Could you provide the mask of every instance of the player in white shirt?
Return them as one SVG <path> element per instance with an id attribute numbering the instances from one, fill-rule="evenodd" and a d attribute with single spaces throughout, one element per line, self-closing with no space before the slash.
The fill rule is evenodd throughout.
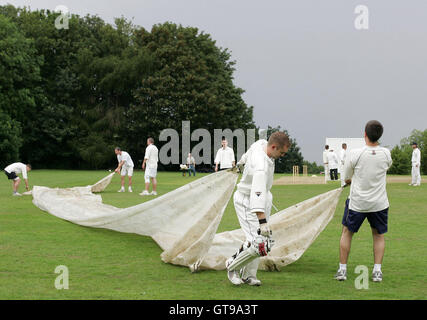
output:
<path id="1" fill-rule="evenodd" d="M 347 153 L 347 144 L 345 143 L 342 144 L 342 149 L 340 153 L 340 173 L 341 185 L 342 187 L 345 186 L 344 171 L 344 166 Z"/>
<path id="2" fill-rule="evenodd" d="M 215 170 L 217 173 L 218 169 L 218 165 L 220 170 L 223 170 L 231 168 L 235 166 L 235 159 L 234 152 L 232 148 L 228 147 L 228 143 L 226 139 L 222 139 L 222 146 L 217 152 L 217 154 L 215 158 Z"/>
<path id="3" fill-rule="evenodd" d="M 325 182 L 329 180 L 330 180 L 330 173 L 328 163 L 328 156 L 327 158 L 329 151 L 329 145 L 325 145 L 325 149 L 323 153 L 324 172 L 325 176 Z"/>
<path id="4" fill-rule="evenodd" d="M 359 149 L 354 149 L 349 151 L 345 164 L 344 172 L 346 183 L 351 185 L 349 198 L 346 202 L 346 207 L 342 221 L 343 227 L 340 243 L 340 262 L 338 271 L 334 278 L 338 280 L 347 280 L 347 263 L 352 241 L 353 234 L 357 232 L 362 224 L 365 218 L 367 218 L 371 226 L 373 238 L 374 266 L 372 277 L 373 281 L 378 282 L 382 281 L 382 275 L 381 266 L 384 254 L 385 246 L 384 234 L 388 231 L 388 217 L 389 203 L 386 190 L 386 178 L 387 170 L 391 167 L 392 163 L 391 152 L 387 149 L 379 146 L 378 140 L 382 137 L 383 127 L 376 119 L 368 122 L 365 128 L 365 137 L 366 147 Z"/>
<path id="5" fill-rule="evenodd" d="M 31 169 L 31 165 L 29 164 L 25 164 L 18 162 L 19 163 L 14 163 L 8 166 L 4 169 L 4 171 L 9 180 L 12 180 L 13 196 L 22 196 L 20 195 L 22 194 L 18 193 L 18 188 L 20 183 L 20 179 L 17 175 L 22 173 L 22 176 L 25 182 L 27 192 L 28 191 L 30 191 L 28 181 L 28 177 L 27 173 L 32 170 Z"/>
<path id="6" fill-rule="evenodd" d="M 139 194 L 143 196 L 148 195 L 157 195 L 157 182 L 156 175 L 157 177 L 158 159 L 158 153 L 159 153 L 158 149 L 154 144 L 154 138 L 147 138 L 147 147 L 145 152 L 144 161 L 142 165 L 142 169 L 145 170 L 145 190 Z M 152 193 L 149 192 L 150 180 L 151 180 L 153 186 Z"/>
<path id="7" fill-rule="evenodd" d="M 282 132 L 276 132 L 271 135 L 268 142 L 265 140 L 260 140 L 254 143 L 242 157 L 237 166 L 240 168 L 244 167 L 243 175 L 238 186 L 233 198 L 236 211 L 240 225 L 245 235 L 246 239 L 239 251 L 226 261 L 226 265 L 228 272 L 228 279 L 235 285 L 246 283 L 250 285 L 261 285 L 261 281 L 256 278 L 257 271 L 259 263 L 259 257 L 267 255 L 271 248 L 272 242 L 272 234 L 268 226 L 268 222 L 272 205 L 272 195 L 270 191 L 273 183 L 274 173 L 274 160 L 285 155 L 290 145 L 288 136 Z"/>
<path id="8" fill-rule="evenodd" d="M 421 153 L 416 142 L 413 142 L 412 145 L 413 150 L 411 162 L 412 164 L 412 171 L 411 173 L 412 177 L 412 181 L 410 185 L 415 186 L 420 186 L 421 184 L 421 176 L 420 172 L 421 162 Z"/>
<path id="9" fill-rule="evenodd" d="M 125 192 L 124 184 L 125 184 L 124 180 L 126 175 L 128 175 L 129 182 L 128 191 L 132 193 L 132 178 L 133 174 L 134 164 L 130 156 L 126 151 L 122 151 L 121 148 L 117 147 L 115 149 L 115 153 L 117 156 L 118 163 L 118 167 L 115 170 L 116 173 L 121 173 L 121 189 L 117 192 Z"/>
<path id="10" fill-rule="evenodd" d="M 333 180 L 338 180 L 338 170 L 339 160 L 337 156 L 334 151 L 334 150 L 331 149 L 327 155 L 328 161 L 328 165 L 330 173 L 330 179 Z"/>

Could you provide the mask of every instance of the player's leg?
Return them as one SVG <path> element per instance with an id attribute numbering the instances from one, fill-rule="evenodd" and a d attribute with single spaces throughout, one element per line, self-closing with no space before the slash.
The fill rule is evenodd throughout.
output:
<path id="1" fill-rule="evenodd" d="M 153 188 L 152 189 L 151 195 L 157 195 L 157 168 L 151 168 L 150 171 L 150 175 Z"/>
<path id="2" fill-rule="evenodd" d="M 341 281 L 347 279 L 347 263 L 351 248 L 351 244 L 353 236 L 359 229 L 363 222 L 365 218 L 365 214 L 356 212 L 349 209 L 349 199 L 347 199 L 345 204 L 345 208 L 344 213 L 342 220 L 342 226 L 343 224 L 342 232 L 340 240 L 340 259 L 338 271 L 335 275 L 335 279 Z"/>
<path id="3" fill-rule="evenodd" d="M 258 227 L 253 223 L 255 222 L 252 215 L 248 214 L 249 200 L 249 195 L 246 195 L 238 191 L 236 191 L 233 197 L 234 206 L 241 227 L 245 235 L 246 240 L 235 254 L 226 261 L 226 265 L 227 269 L 237 261 L 239 261 L 235 259 L 241 259 L 250 262 L 249 260 L 253 260 L 257 258 L 255 252 L 252 250 L 251 245 L 252 241 L 256 235 Z M 241 277 L 240 272 L 240 268 L 235 270 L 228 270 L 227 275 L 229 280 L 235 285 L 239 285 L 244 283 Z M 255 221 L 259 224 L 258 220 Z"/>
<path id="4" fill-rule="evenodd" d="M 129 192 L 133 192 L 132 187 L 132 180 L 133 172 L 133 168 L 129 168 L 128 171 L 128 188 Z"/>
<path id="5" fill-rule="evenodd" d="M 421 179 L 420 168 L 420 164 L 416 169 L 416 185 L 419 186 L 421 185 Z"/>
<path id="6" fill-rule="evenodd" d="M 156 177 L 152 177 L 151 180 L 153 188 L 152 189 L 151 195 L 157 195 L 157 181 Z"/>
<path id="7" fill-rule="evenodd" d="M 383 277 L 381 268 L 385 250 L 385 239 L 384 235 L 388 229 L 388 208 L 378 212 L 368 214 L 368 220 L 370 224 L 372 230 L 373 242 L 374 266 L 372 277 L 373 282 L 381 282 Z"/>
<path id="8" fill-rule="evenodd" d="M 412 186 L 416 184 L 416 176 L 415 169 L 416 169 L 415 165 L 412 165 L 411 174 L 411 184 L 408 185 L 412 185 Z"/>
<path id="9" fill-rule="evenodd" d="M 150 195 L 149 191 L 147 190 L 149 190 L 150 182 L 149 170 L 150 169 L 146 168 L 144 176 L 145 182 L 145 190 L 138 195 L 141 195 L 143 196 Z"/>
<path id="10" fill-rule="evenodd" d="M 340 264 L 342 264 L 346 265 L 348 261 L 349 254 L 351 249 L 351 244 L 354 233 L 349 230 L 346 226 L 343 226 L 340 241 Z"/>
<path id="11" fill-rule="evenodd" d="M 248 264 L 242 269 L 241 276 L 244 282 L 250 285 L 260 286 L 261 285 L 261 281 L 257 279 L 257 273 L 259 265 L 260 259 L 258 258 Z M 267 221 L 269 221 L 270 216 L 271 212 L 273 196 L 272 196 L 271 192 L 268 192 L 268 198 L 265 213 Z M 249 236 L 253 238 L 255 236 L 251 233 Z M 257 222 L 259 226 L 259 221 L 257 221 Z"/>
<path id="12" fill-rule="evenodd" d="M 18 190 L 20 183 L 20 179 L 21 178 L 17 177 L 12 181 L 13 194 L 15 195 L 19 195 Z"/>

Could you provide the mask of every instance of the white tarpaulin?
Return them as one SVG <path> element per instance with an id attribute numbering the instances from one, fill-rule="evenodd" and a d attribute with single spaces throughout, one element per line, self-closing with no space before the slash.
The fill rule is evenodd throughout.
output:
<path id="1" fill-rule="evenodd" d="M 221 218 L 233 192 L 238 176 L 235 172 L 223 171 L 204 177 L 157 198 L 135 206 L 123 209 L 104 204 L 100 195 L 93 194 L 93 192 L 102 192 L 111 181 L 113 173 L 92 186 L 63 189 L 34 186 L 33 191 L 33 203 L 40 208 L 58 217 L 80 225 L 143 235 L 152 237 L 163 250 L 161 257 L 164 262 L 190 267 L 192 271 L 200 269 L 211 269 L 220 270 L 225 269 L 225 260 L 237 251 L 245 238 L 241 229 L 216 234 Z M 267 270 L 277 270 L 284 266 L 297 260 L 316 238 L 332 218 L 341 192 L 341 188 L 318 196 L 279 212 L 271 217 L 270 224 L 276 243 L 270 255 L 261 259 L 260 268 Z"/>

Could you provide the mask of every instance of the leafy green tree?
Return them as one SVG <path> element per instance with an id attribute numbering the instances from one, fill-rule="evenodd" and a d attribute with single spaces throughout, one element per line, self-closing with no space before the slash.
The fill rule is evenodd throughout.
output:
<path id="1" fill-rule="evenodd" d="M 35 108 L 35 94 L 37 85 L 40 80 L 40 67 L 42 64 L 42 59 L 36 56 L 36 50 L 34 47 L 34 42 L 23 35 L 12 21 L 4 16 L 0 15 L 0 110 L 17 119 L 24 119 L 25 115 L 27 111 Z"/>
<path id="2" fill-rule="evenodd" d="M 287 134 L 289 138 L 291 144 L 286 155 L 276 160 L 275 165 L 275 173 L 291 173 L 293 166 L 299 166 L 302 173 L 302 167 L 304 159 L 297 144 L 296 139 L 291 138 L 287 130 L 281 130 L 281 126 L 275 127 L 268 126 L 267 133 L 267 137 L 270 137 L 271 134 L 277 131 L 283 132 Z"/>
<path id="3" fill-rule="evenodd" d="M 402 145 L 400 146 L 396 146 L 391 150 L 391 154 L 393 162 L 392 166 L 391 167 L 388 172 L 388 173 L 393 174 L 398 174 L 403 175 L 410 174 L 411 170 L 411 160 L 412 148 L 408 145 Z"/>
<path id="4" fill-rule="evenodd" d="M 307 165 L 308 174 L 319 174 L 319 173 L 324 171 L 324 166 L 318 166 L 316 162 L 311 162 L 304 160 L 303 163 L 303 165 Z M 300 172 L 302 172 L 302 169 L 300 169 Z"/>
<path id="5" fill-rule="evenodd" d="M 21 134 L 21 128 L 20 123 L 14 120 L 7 114 L 1 111 L 0 112 L 0 167 L 3 168 L 7 165 L 11 163 L 15 162 L 19 160 L 19 149 L 22 143 Z"/>
<path id="6" fill-rule="evenodd" d="M 145 149 L 145 139 L 149 136 L 157 137 L 160 131 L 167 128 L 172 128 L 180 131 L 182 121 L 191 120 L 191 128 L 205 128 L 212 132 L 216 128 L 243 129 L 254 128 L 253 119 L 253 108 L 246 105 L 242 98 L 243 90 L 233 84 L 234 61 L 230 60 L 231 56 L 228 50 L 217 47 L 215 41 L 211 39 L 210 35 L 201 32 L 196 28 L 178 26 L 172 23 L 166 23 L 153 26 L 151 33 L 140 27 L 135 33 L 135 40 L 138 46 L 147 49 L 154 59 L 153 73 L 142 79 L 135 93 L 136 101 L 127 112 L 128 124 L 128 130 L 130 137 L 139 137 L 139 144 L 134 146 L 139 153 Z"/>

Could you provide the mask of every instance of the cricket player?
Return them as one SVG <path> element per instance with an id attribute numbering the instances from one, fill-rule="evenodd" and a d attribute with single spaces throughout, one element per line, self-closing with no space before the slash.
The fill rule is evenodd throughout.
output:
<path id="1" fill-rule="evenodd" d="M 341 281 L 347 279 L 347 263 L 353 235 L 357 232 L 365 219 L 368 219 L 372 231 L 373 239 L 374 263 L 372 278 L 373 282 L 381 282 L 383 278 L 381 268 L 385 247 L 385 242 L 384 235 L 387 231 L 388 226 L 387 222 L 388 218 L 389 202 L 386 190 L 386 174 L 392 163 L 391 152 L 387 149 L 379 146 L 378 140 L 380 139 L 383 133 L 383 127 L 380 122 L 373 120 L 367 123 L 365 129 L 365 138 L 366 146 L 360 149 L 354 149 L 350 151 L 346 159 L 344 172 L 346 183 L 351 185 L 349 198 L 346 202 L 346 205 L 342 221 L 343 227 L 340 242 L 340 259 L 339 268 L 334 278 Z"/>
<path id="2" fill-rule="evenodd" d="M 410 185 L 415 186 L 420 186 L 421 182 L 420 165 L 421 167 L 421 153 L 416 142 L 413 142 L 412 145 L 413 150 L 411 162 L 412 162 L 412 173 L 411 171 L 412 177 L 412 181 Z"/>
<path id="3" fill-rule="evenodd" d="M 152 195 L 157 196 L 157 182 L 156 175 L 157 177 L 158 159 L 158 152 L 159 154 L 158 148 L 154 145 L 154 141 L 155 142 L 153 138 L 147 138 L 147 147 L 145 153 L 144 160 L 142 165 L 142 169 L 145 170 L 145 190 L 139 194 L 143 196 Z M 150 180 L 151 180 L 153 186 L 152 193 L 149 192 Z"/>
<path id="4" fill-rule="evenodd" d="M 328 158 L 327 156 L 329 152 L 329 145 L 325 145 L 325 149 L 323 153 L 324 173 L 325 171 L 325 182 L 329 180 L 330 180 L 330 176 L 328 162 Z"/>
<path id="5" fill-rule="evenodd" d="M 241 248 L 231 257 L 226 261 L 226 265 L 228 272 L 228 279 L 235 285 L 239 285 L 245 283 L 258 286 L 262 283 L 256 276 L 259 263 L 259 257 L 267 255 L 271 248 L 272 242 L 272 233 L 268 225 L 269 218 L 272 205 L 272 195 L 270 191 L 273 181 L 275 159 L 284 156 L 288 150 L 290 145 L 288 136 L 282 132 L 274 132 L 268 140 L 260 140 L 254 143 L 242 157 L 238 164 L 239 169 L 244 166 L 243 175 L 234 195 L 234 204 L 240 225 L 245 235 L 246 239 Z"/>
<path id="6" fill-rule="evenodd" d="M 232 148 L 228 147 L 228 141 L 224 138 L 222 141 L 222 146 L 217 152 L 217 154 L 214 163 L 215 161 L 215 171 L 217 172 L 219 167 L 220 170 L 223 170 L 231 168 L 235 166 L 235 159 L 234 152 Z"/>
<path id="7" fill-rule="evenodd" d="M 328 165 L 330 173 L 331 180 L 338 180 L 338 170 L 339 160 L 337 156 L 334 151 L 334 150 L 331 149 L 327 155 L 328 161 Z"/>
<path id="8" fill-rule="evenodd" d="M 121 188 L 118 192 L 120 193 L 125 192 L 124 184 L 125 176 L 128 175 L 129 184 L 128 189 L 129 192 L 133 192 L 132 189 L 132 178 L 133 174 L 134 164 L 130 156 L 126 151 L 122 151 L 121 148 L 117 147 L 115 149 L 115 153 L 117 156 L 118 163 L 118 167 L 115 170 L 116 173 L 120 173 L 121 175 Z"/>
<path id="9" fill-rule="evenodd" d="M 25 164 L 18 162 L 19 163 L 14 163 L 8 166 L 4 169 L 4 171 L 9 180 L 12 180 L 13 196 L 22 196 L 20 195 L 22 194 L 18 193 L 18 188 L 21 180 L 17 175 L 22 173 L 22 176 L 25 182 L 27 192 L 28 191 L 30 191 L 28 181 L 28 177 L 27 173 L 32 170 L 31 169 L 31 165 L 29 164 Z"/>
<path id="10" fill-rule="evenodd" d="M 344 177 L 344 166 L 347 153 L 347 144 L 345 143 L 342 144 L 342 149 L 340 152 L 340 175 L 341 185 L 342 187 L 346 185 Z"/>

